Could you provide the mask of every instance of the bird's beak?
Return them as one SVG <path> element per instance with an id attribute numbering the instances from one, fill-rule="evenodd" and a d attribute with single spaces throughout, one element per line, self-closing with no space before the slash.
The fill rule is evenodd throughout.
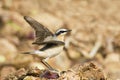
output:
<path id="1" fill-rule="evenodd" d="M 67 32 L 71 32 L 73 30 L 67 30 Z"/>

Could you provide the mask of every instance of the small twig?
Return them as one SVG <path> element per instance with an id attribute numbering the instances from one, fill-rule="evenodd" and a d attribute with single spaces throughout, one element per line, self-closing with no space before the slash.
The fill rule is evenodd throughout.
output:
<path id="1" fill-rule="evenodd" d="M 93 58 L 96 54 L 98 50 L 99 50 L 102 45 L 102 38 L 99 34 L 98 39 L 95 44 L 91 51 L 89 52 L 91 53 L 87 53 L 86 51 L 78 49 L 78 51 L 82 53 L 86 58 Z"/>
<path id="2" fill-rule="evenodd" d="M 91 53 L 89 53 L 82 49 L 81 50 L 77 44 L 77 42 L 72 43 L 73 46 L 77 48 L 74 48 L 85 57 L 88 58 L 93 58 L 96 54 L 98 50 L 99 50 L 102 45 L 102 37 L 103 36 L 99 35 L 96 42 L 94 46 L 90 52 Z M 69 51 L 65 50 L 67 53 L 67 55 L 70 60 L 74 60 L 75 61 L 79 59 L 75 59 L 71 58 L 71 57 L 68 52 Z M 75 43 L 75 44 L 74 45 L 74 43 Z"/>
<path id="3" fill-rule="evenodd" d="M 114 52 L 113 44 L 112 43 L 114 39 L 113 37 L 108 37 L 106 40 L 107 45 L 106 48 L 107 53 L 111 53 Z"/>
<path id="4" fill-rule="evenodd" d="M 98 50 L 99 50 L 102 45 L 102 36 L 100 35 L 99 34 L 98 39 L 95 44 L 93 48 L 89 54 L 89 58 L 93 58 L 96 54 Z"/>

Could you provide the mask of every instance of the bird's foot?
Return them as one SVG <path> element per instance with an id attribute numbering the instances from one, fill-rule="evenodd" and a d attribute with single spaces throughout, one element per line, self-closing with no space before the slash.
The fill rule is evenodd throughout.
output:
<path id="1" fill-rule="evenodd" d="M 49 69 L 45 70 L 43 74 L 40 75 L 41 78 L 44 78 L 42 77 L 49 79 L 55 79 L 59 78 L 59 73 L 54 70 L 56 69 L 52 70 L 54 69 L 50 70 Z"/>
<path id="2" fill-rule="evenodd" d="M 52 68 L 48 69 L 53 72 L 58 72 L 56 73 L 60 72 L 56 69 Z"/>

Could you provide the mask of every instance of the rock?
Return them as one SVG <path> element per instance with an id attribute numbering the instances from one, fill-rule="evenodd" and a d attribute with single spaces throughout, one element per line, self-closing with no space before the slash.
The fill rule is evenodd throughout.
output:
<path id="1" fill-rule="evenodd" d="M 43 79 L 48 80 L 48 79 L 61 80 L 106 80 L 106 76 L 104 74 L 103 70 L 98 67 L 95 63 L 87 63 L 83 65 L 80 65 L 76 66 L 71 69 L 64 71 L 61 72 L 52 70 L 44 69 L 41 70 L 41 69 L 36 68 L 24 70 L 25 69 L 21 69 L 12 74 L 12 76 L 11 75 L 7 78 L 10 79 L 10 76 L 16 78 L 14 77 L 17 77 L 17 80 L 19 79 L 24 80 L 45 80 Z"/>
<path id="2" fill-rule="evenodd" d="M 23 68 L 22 68 L 17 71 L 11 74 L 6 77 L 6 80 L 23 80 L 24 79 L 24 75 L 26 75 L 27 71 Z"/>
<path id="3" fill-rule="evenodd" d="M 1 70 L 0 75 L 0 80 L 4 80 L 7 76 L 15 72 L 16 70 L 14 67 L 10 66 L 5 66 L 7 67 L 3 67 Z"/>
<path id="4" fill-rule="evenodd" d="M 120 60 L 120 55 L 116 53 L 112 53 L 108 55 L 107 56 L 105 60 L 106 64 L 108 62 L 119 62 Z"/>
<path id="5" fill-rule="evenodd" d="M 36 67 L 40 69 L 45 69 L 44 65 L 42 63 L 38 62 L 33 62 L 28 66 L 32 68 L 36 68 Z"/>
<path id="6" fill-rule="evenodd" d="M 13 59 L 16 55 L 17 51 L 16 47 L 7 40 L 3 38 L 4 39 L 0 39 L 0 55 L 6 56 L 4 57 L 8 60 L 9 60 Z"/>
<path id="7" fill-rule="evenodd" d="M 6 61 L 6 60 L 5 56 L 1 55 L 0 56 L 0 63 L 2 63 Z"/>
<path id="8" fill-rule="evenodd" d="M 31 76 L 27 76 L 22 80 L 42 80 L 40 78 Z"/>

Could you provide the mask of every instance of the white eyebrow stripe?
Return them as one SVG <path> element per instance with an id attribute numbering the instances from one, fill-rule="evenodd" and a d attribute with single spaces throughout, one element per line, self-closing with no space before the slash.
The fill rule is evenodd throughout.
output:
<path id="1" fill-rule="evenodd" d="M 67 29 L 60 29 L 56 31 L 56 34 L 60 33 L 60 31 L 67 31 Z"/>

